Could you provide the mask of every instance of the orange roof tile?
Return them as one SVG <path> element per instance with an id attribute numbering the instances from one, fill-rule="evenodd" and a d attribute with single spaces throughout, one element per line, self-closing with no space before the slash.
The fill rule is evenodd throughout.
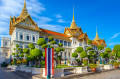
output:
<path id="1" fill-rule="evenodd" d="M 77 37 L 85 36 L 84 35 L 86 34 L 82 34 Z"/>
<path id="2" fill-rule="evenodd" d="M 61 33 L 55 32 L 48 30 L 40 28 L 42 31 L 43 32 L 49 33 L 50 34 L 57 35 L 65 37 L 69 37 L 66 35 Z"/>

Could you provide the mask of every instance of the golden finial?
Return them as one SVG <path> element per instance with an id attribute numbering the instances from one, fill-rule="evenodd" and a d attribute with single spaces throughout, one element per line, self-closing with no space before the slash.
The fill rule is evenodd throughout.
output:
<path id="1" fill-rule="evenodd" d="M 73 6 L 73 18 L 72 22 L 75 22 L 74 15 L 74 4 Z"/>
<path id="2" fill-rule="evenodd" d="M 24 8 L 26 8 L 26 0 L 24 0 Z"/>
<path id="3" fill-rule="evenodd" d="M 100 40 L 99 35 L 98 37 L 97 27 L 96 25 L 96 36 L 94 40 Z"/>
<path id="4" fill-rule="evenodd" d="M 96 35 L 98 35 L 97 29 L 97 25 L 96 28 Z"/>

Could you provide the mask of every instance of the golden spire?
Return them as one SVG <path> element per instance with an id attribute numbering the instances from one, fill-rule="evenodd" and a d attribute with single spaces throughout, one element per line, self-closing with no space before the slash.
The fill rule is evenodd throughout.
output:
<path id="1" fill-rule="evenodd" d="M 27 9 L 26 6 L 26 0 L 24 0 L 24 6 L 21 13 L 19 17 L 22 18 L 23 18 L 27 15 L 28 15 Z"/>
<path id="2" fill-rule="evenodd" d="M 96 26 L 96 36 L 94 40 L 100 40 L 98 35 L 97 28 Z"/>
<path id="3" fill-rule="evenodd" d="M 74 5 L 73 7 L 73 18 L 72 22 L 75 22 L 74 15 Z"/>
<path id="4" fill-rule="evenodd" d="M 77 27 L 74 17 L 74 5 L 73 7 L 73 18 L 71 24 L 70 29 L 76 29 Z"/>
<path id="5" fill-rule="evenodd" d="M 26 0 L 24 0 L 24 8 L 26 8 Z"/>

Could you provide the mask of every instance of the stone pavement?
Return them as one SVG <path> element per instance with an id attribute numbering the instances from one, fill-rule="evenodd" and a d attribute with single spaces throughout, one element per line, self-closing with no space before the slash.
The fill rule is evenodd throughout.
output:
<path id="1" fill-rule="evenodd" d="M 71 78 L 74 79 L 120 79 L 120 70 L 114 70 L 112 71 L 104 72 L 96 74 L 86 76 L 75 78 Z M 70 78 L 69 77 L 69 79 L 70 79 Z"/>
<path id="2" fill-rule="evenodd" d="M 13 71 L 9 69 L 5 68 L 0 68 L 0 79 L 28 79 L 28 78 L 21 76 L 17 74 Z"/>

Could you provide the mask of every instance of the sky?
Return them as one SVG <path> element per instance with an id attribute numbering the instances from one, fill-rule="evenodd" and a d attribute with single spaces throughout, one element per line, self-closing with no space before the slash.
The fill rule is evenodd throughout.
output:
<path id="1" fill-rule="evenodd" d="M 27 6 L 28 11 L 32 18 L 38 25 L 41 29 L 42 28 L 58 32 L 63 33 L 65 28 L 66 27 L 70 27 L 71 21 L 72 23 L 73 10 L 73 6 L 74 4 L 74 9 L 75 19 L 77 26 L 81 27 L 84 33 L 86 32 L 89 38 L 89 39 L 93 40 L 95 38 L 96 32 L 96 26 L 97 28 L 98 34 L 100 39 L 104 39 L 106 41 L 107 45 L 107 47 L 109 47 L 113 48 L 115 44 L 120 44 L 120 0 L 26 0 Z M 0 0 L 0 39 L 1 41 L 1 37 L 10 37 L 9 34 L 9 30 L 10 16 L 14 16 L 18 17 L 20 14 L 22 10 L 24 4 L 24 0 Z M 1 46 L 1 42 L 0 44 Z"/>

